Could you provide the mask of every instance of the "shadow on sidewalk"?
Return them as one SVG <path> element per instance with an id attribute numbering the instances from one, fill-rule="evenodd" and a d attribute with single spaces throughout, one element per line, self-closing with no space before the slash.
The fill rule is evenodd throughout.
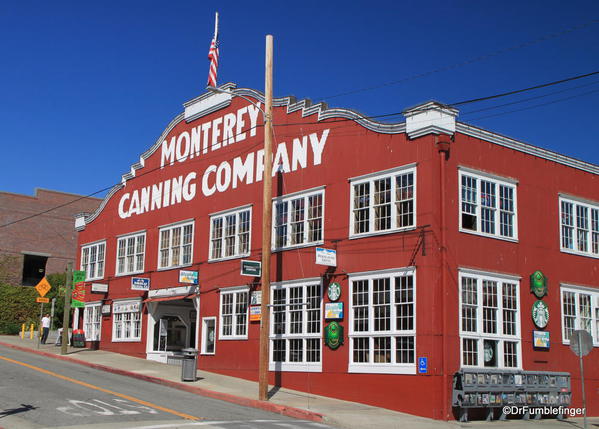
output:
<path id="1" fill-rule="evenodd" d="M 31 405 L 21 404 L 21 407 L 19 408 L 8 409 L 0 412 L 0 418 L 29 411 L 39 408 Z"/>

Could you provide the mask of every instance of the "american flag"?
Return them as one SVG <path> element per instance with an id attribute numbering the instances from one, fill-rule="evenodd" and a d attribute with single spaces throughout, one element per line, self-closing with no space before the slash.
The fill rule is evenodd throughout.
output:
<path id="1" fill-rule="evenodd" d="M 213 39 L 212 39 L 208 55 L 208 59 L 210 60 L 210 65 L 207 85 L 215 87 L 217 86 L 217 74 L 219 53 L 218 42 L 218 12 L 216 13 L 215 30 Z"/>

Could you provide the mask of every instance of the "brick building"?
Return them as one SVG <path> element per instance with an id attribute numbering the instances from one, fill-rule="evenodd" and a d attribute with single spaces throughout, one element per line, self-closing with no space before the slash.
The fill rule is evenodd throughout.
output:
<path id="1" fill-rule="evenodd" d="M 74 261 L 77 245 L 77 233 L 72 226 L 75 215 L 83 212 L 90 213 L 97 209 L 101 201 L 99 198 L 83 197 L 79 195 L 37 188 L 33 196 L 4 192 L 0 192 L 0 225 L 11 224 L 0 228 L 0 262 L 4 267 L 2 280 L 10 284 L 31 286 L 37 284 L 36 280 L 43 272 L 48 273 L 64 272 L 68 261 Z M 56 208 L 41 215 L 12 224 L 10 223 L 29 216 Z"/>
<path id="2" fill-rule="evenodd" d="M 274 99 L 273 123 L 275 127 L 270 330 L 270 382 L 276 385 L 441 419 L 451 416 L 453 376 L 461 371 L 477 371 L 478 396 L 468 398 L 483 407 L 499 403 L 563 403 L 570 400 L 568 388 L 551 394 L 539 385 L 546 380 L 547 390 L 563 381 L 558 371 L 571 374 L 572 404 L 581 406 L 578 360 L 568 349 L 574 330 L 585 329 L 593 338 L 594 348 L 586 359 L 596 364 L 599 354 L 599 166 L 576 160 L 457 120 L 458 110 L 432 101 L 404 111 L 405 122 L 392 124 L 376 122 L 350 111 L 288 98 Z M 96 213 L 78 219 L 79 239 L 78 267 L 87 272 L 87 303 L 81 319 L 88 339 L 99 341 L 100 348 L 169 363 L 175 361 L 185 346 L 200 349 L 199 368 L 252 380 L 257 379 L 259 328 L 260 279 L 240 275 L 241 260 L 261 260 L 263 137 L 260 92 L 226 85 L 234 94 L 205 94 L 191 101 L 108 195 Z M 587 392 L 598 392 L 599 365 L 587 365 Z M 317 247 L 336 251 L 336 263 L 329 266 L 317 262 Z M 549 278 L 546 289 L 531 291 L 529 277 Z M 599 415 L 599 399 L 596 393 L 586 399 L 590 414 Z M 514 392 L 495 393 L 499 380 L 511 380 Z"/>

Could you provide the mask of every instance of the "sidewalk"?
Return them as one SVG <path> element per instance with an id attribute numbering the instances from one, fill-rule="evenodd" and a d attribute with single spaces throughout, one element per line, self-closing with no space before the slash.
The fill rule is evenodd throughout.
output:
<path id="1" fill-rule="evenodd" d="M 205 396 L 298 418 L 320 422 L 344 429 L 360 429 L 371 427 L 379 429 L 394 428 L 432 429 L 447 428 L 457 429 L 461 427 L 503 429 L 537 428 L 550 429 L 582 428 L 582 418 L 573 418 L 563 422 L 552 419 L 537 421 L 510 420 L 505 422 L 474 422 L 470 423 L 442 422 L 352 402 L 338 400 L 287 389 L 279 389 L 268 402 L 256 400 L 258 388 L 258 383 L 204 371 L 197 371 L 198 381 L 192 382 L 180 382 L 181 367 L 100 350 L 95 351 L 70 347 L 66 356 L 60 356 L 61 347 L 54 346 L 55 333 L 46 344 L 37 349 L 37 338 L 23 340 L 17 336 L 0 335 L 0 345 L 19 349 L 69 361 L 103 370 L 153 382 Z M 599 426 L 599 418 L 589 418 L 589 427 Z"/>

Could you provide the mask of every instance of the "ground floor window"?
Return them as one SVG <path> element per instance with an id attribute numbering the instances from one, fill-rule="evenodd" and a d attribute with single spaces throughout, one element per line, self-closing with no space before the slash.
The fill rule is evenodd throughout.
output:
<path id="1" fill-rule="evenodd" d="M 215 344 L 216 322 L 216 317 L 207 317 L 202 319 L 202 333 L 201 350 L 201 354 L 205 354 L 210 355 L 215 354 Z"/>
<path id="2" fill-rule="evenodd" d="M 561 285 L 562 325 L 562 338 L 564 343 L 569 344 L 571 338 L 575 330 L 586 330 L 592 336 L 594 346 L 599 346 L 599 289 L 596 290 L 589 288 L 565 285 Z"/>
<path id="3" fill-rule="evenodd" d="M 350 274 L 349 351 L 349 372 L 376 373 L 415 373 L 415 334 L 416 330 L 415 307 L 415 270 L 406 268 L 355 274 Z"/>
<path id="4" fill-rule="evenodd" d="M 100 341 L 101 331 L 101 303 L 90 303 L 85 305 L 83 316 L 84 324 L 84 329 L 85 337 L 86 341 Z"/>
<path id="5" fill-rule="evenodd" d="M 519 285 L 519 277 L 469 270 L 460 270 L 459 276 L 460 290 L 459 316 L 460 320 L 461 365 L 465 367 L 511 368 L 522 368 L 520 322 Z"/>
<path id="6" fill-rule="evenodd" d="M 141 301 L 120 301 L 113 303 L 113 330 L 112 341 L 140 341 L 141 337 Z"/>
<path id="7" fill-rule="evenodd" d="M 322 331 L 322 296 L 321 279 L 315 279 L 286 282 L 272 285 L 271 291 L 270 338 L 270 370 L 296 371 L 322 371 L 321 359 Z"/>

